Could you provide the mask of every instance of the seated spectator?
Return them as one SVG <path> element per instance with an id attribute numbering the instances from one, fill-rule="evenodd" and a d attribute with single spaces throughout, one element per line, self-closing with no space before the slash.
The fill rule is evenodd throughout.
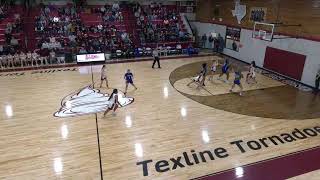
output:
<path id="1" fill-rule="evenodd" d="M 80 47 L 79 54 L 87 54 L 87 52 L 85 48 L 84 47 Z"/>
<path id="2" fill-rule="evenodd" d="M 47 15 L 49 15 L 51 11 L 50 10 L 49 6 L 46 6 L 44 10 L 44 13 Z"/>
<path id="3" fill-rule="evenodd" d="M 102 6 L 100 9 L 101 14 L 104 16 L 106 12 L 106 10 L 105 6 Z"/>
<path id="4" fill-rule="evenodd" d="M 120 7 L 118 3 L 114 3 L 112 7 L 112 11 L 119 11 L 120 9 Z"/>
<path id="5" fill-rule="evenodd" d="M 10 43 L 10 45 L 14 46 L 12 47 L 17 47 L 19 45 L 18 40 L 14 37 L 12 37 Z"/>
<path id="6" fill-rule="evenodd" d="M 0 8 L 0 20 L 4 18 L 5 18 L 5 16 L 4 7 L 2 5 Z"/>
<path id="7" fill-rule="evenodd" d="M 50 53 L 50 59 L 49 57 L 50 63 L 51 64 L 53 64 L 56 60 L 56 55 L 55 51 L 52 50 Z"/>
<path id="8" fill-rule="evenodd" d="M 76 46 L 76 36 L 72 34 L 68 36 L 69 42 L 70 40 L 70 45 L 72 46 Z"/>

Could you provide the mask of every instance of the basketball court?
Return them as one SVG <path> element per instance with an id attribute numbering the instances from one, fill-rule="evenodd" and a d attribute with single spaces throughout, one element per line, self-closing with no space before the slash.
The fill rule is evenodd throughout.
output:
<path id="1" fill-rule="evenodd" d="M 248 179 L 253 180 L 318 180 L 320 176 L 320 93 L 316 93 L 320 75 L 319 27 L 319 2 L 282 0 L 262 1 L 165 1 L 159 6 L 146 1 L 135 4 L 124 2 L 93 1 L 74 7 L 70 1 L 46 1 L 49 6 L 36 5 L 33 11 L 26 13 L 24 28 L 13 35 L 19 37 L 15 42 L 20 46 L 22 36 L 29 41 L 21 55 L 1 54 L 0 67 L 0 179 L 47 179 L 124 180 L 128 179 L 177 180 L 195 179 L 214 180 Z M 57 25 L 70 15 L 71 21 L 78 21 L 88 28 L 95 37 L 87 34 L 87 29 L 72 32 L 74 45 L 68 45 L 64 32 L 69 30 L 66 25 L 54 34 L 58 37 L 48 37 L 54 28 L 43 26 L 41 18 L 46 13 L 51 16 Z M 36 54 L 44 49 L 48 51 L 50 43 L 59 44 L 60 35 L 66 45 L 58 48 L 71 50 L 57 53 L 50 49 L 50 55 Z M 8 16 L 1 24 L 0 43 L 7 43 L 4 27 L 14 19 Z M 127 69 L 132 71 L 137 91 L 131 85 L 125 94 Z M 227 82 L 225 74 L 219 78 L 226 60 L 230 60 L 230 77 Z M 206 70 L 201 69 L 203 64 L 207 64 L 204 86 L 199 86 L 200 81 L 192 82 Z M 244 77 L 239 80 L 244 89 L 241 95 L 239 87 L 230 90 L 238 77 L 238 70 Z M 103 82 L 100 88 L 102 65 L 106 65 L 106 72 L 109 88 Z M 246 83 L 246 74 L 255 72 L 256 83 Z M 168 37 L 169 18 L 174 27 L 173 40 Z M 161 68 L 152 68 L 152 59 L 161 58 Z M 217 71 L 212 74 L 213 79 L 209 80 L 213 61 L 218 61 Z M 56 10 L 71 3 L 74 12 L 63 13 L 69 9 Z M 39 39 L 46 45 L 36 52 L 35 47 Z M 114 113 L 103 114 L 108 109 L 112 110 L 118 101 L 119 107 Z M 160 33 L 164 38 L 156 42 L 154 33 Z M 167 19 L 159 19 L 162 12 L 170 14 Z M 141 10 L 154 8 L 149 15 Z M 167 33 L 155 31 L 159 28 L 164 28 Z M 145 22 L 153 32 L 143 27 Z M 114 88 L 119 91 L 116 97 L 113 93 Z M 81 37 L 80 44 L 74 39 Z M 113 11 L 107 13 L 105 6 Z M 70 30 L 76 28 L 70 23 Z M 16 5 L 23 11 L 24 6 Z M 122 46 L 125 40 L 129 45 Z M 7 12 L 16 12 L 13 8 Z M 112 18 L 117 14 L 117 20 Z"/>
<path id="2" fill-rule="evenodd" d="M 104 119 L 102 113 L 78 114 L 62 117 L 55 114 L 64 105 L 60 102 L 70 94 L 76 94 L 84 88 L 110 94 L 112 89 L 96 88 L 100 81 L 100 65 L 55 69 L 57 71 L 39 70 L 20 72 L 20 75 L 8 75 L 1 73 L 1 95 L 2 106 L 0 127 L 1 133 L 0 178 L 6 178 L 9 174 L 11 179 L 40 179 L 44 178 L 89 179 L 123 179 L 189 179 L 205 176 L 213 173 L 235 171 L 234 177 L 242 177 L 251 166 L 258 166 L 296 152 L 319 148 L 320 133 L 319 126 L 320 98 L 308 92 L 302 92 L 295 88 L 260 74 L 257 75 L 258 83 L 250 87 L 244 86 L 244 97 L 228 93 L 229 85 L 219 81 L 207 82 L 206 90 L 185 86 L 188 79 L 202 62 L 207 62 L 213 56 L 163 60 L 161 69 L 152 69 L 150 61 L 106 65 L 111 88 L 124 89 L 123 73 L 129 68 L 134 72 L 137 90 L 130 89 L 127 96 L 134 98 L 133 102 L 119 109 L 116 116 L 108 114 Z M 268 148 L 262 145 L 259 139 L 294 132 L 297 128 L 300 133 L 305 129 L 307 138 L 281 142 L 277 139 L 278 146 L 267 140 Z M 318 178 L 318 171 L 297 177 L 296 179 Z M 241 140 L 245 153 L 233 143 Z M 199 152 L 212 151 L 212 157 L 208 154 L 199 155 Z M 191 154 L 196 154 L 199 160 L 195 160 Z"/>

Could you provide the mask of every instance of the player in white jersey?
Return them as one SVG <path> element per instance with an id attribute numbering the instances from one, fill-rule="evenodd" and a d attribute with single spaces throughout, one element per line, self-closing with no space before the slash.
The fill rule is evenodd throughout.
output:
<path id="1" fill-rule="evenodd" d="M 14 67 L 14 65 L 13 56 L 9 53 L 7 56 L 8 62 L 8 66 L 13 67 Z"/>
<path id="2" fill-rule="evenodd" d="M 104 80 L 106 83 L 106 87 L 109 88 L 108 84 L 107 73 L 106 65 L 103 65 L 101 71 L 101 78 L 100 89 L 102 86 Z"/>
<path id="3" fill-rule="evenodd" d="M 108 100 L 109 104 L 108 103 L 108 108 L 104 113 L 104 117 L 105 117 L 107 113 L 111 110 L 113 110 L 113 115 L 115 115 L 115 112 L 119 105 L 120 106 L 121 106 L 118 100 L 118 90 L 116 89 L 114 89 Z"/>
<path id="4" fill-rule="evenodd" d="M 15 53 L 14 58 L 14 62 L 15 66 L 17 66 L 21 65 L 20 58 L 19 54 L 17 53 Z"/>
<path id="5" fill-rule="evenodd" d="M 206 85 L 204 83 L 206 78 L 207 72 L 207 63 L 203 63 L 201 67 L 201 69 L 200 73 L 196 76 L 192 78 L 191 77 L 192 81 L 186 85 L 189 86 L 193 83 L 197 83 L 198 84 L 197 88 L 198 90 L 201 86 L 202 87 Z"/>
<path id="6" fill-rule="evenodd" d="M 35 61 L 35 65 L 38 66 L 38 65 L 37 61 L 39 56 L 36 52 L 35 50 L 32 54 L 32 65 L 33 65 Z"/>
<path id="7" fill-rule="evenodd" d="M 246 82 L 249 84 L 253 83 L 257 83 L 256 78 L 255 68 L 256 66 L 255 61 L 252 61 L 250 65 L 249 72 L 246 77 Z"/>
<path id="8" fill-rule="evenodd" d="M 7 55 L 3 55 L 2 57 L 3 63 L 6 68 L 10 67 L 9 66 Z"/>
<path id="9" fill-rule="evenodd" d="M 27 65 L 26 58 L 26 54 L 21 51 L 20 55 L 19 56 L 21 61 L 21 65 L 22 67 L 24 63 L 26 67 Z"/>
<path id="10" fill-rule="evenodd" d="M 1 69 L 5 68 L 5 61 L 3 60 L 3 56 L 0 56 L 0 65 Z"/>
<path id="11" fill-rule="evenodd" d="M 33 66 L 32 59 L 32 54 L 29 50 L 26 55 L 27 64 L 29 64 Z"/>
<path id="12" fill-rule="evenodd" d="M 212 65 L 210 69 L 210 74 L 209 81 L 213 81 L 213 77 L 216 72 L 217 68 L 218 64 L 219 66 L 218 60 L 213 60 L 212 63 Z"/>

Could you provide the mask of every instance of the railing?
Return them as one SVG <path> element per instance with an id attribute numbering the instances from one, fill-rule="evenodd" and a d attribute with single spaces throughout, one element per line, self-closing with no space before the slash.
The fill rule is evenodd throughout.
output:
<path id="1" fill-rule="evenodd" d="M 187 17 L 184 13 L 179 14 L 181 15 L 183 21 L 187 28 L 188 33 L 192 35 L 193 37 L 194 35 L 194 33 L 192 27 L 191 29 L 191 25 Z"/>

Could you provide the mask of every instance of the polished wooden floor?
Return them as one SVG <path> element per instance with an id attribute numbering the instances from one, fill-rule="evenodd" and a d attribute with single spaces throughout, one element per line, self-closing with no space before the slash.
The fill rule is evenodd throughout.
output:
<path id="1" fill-rule="evenodd" d="M 108 114 L 104 119 L 102 113 L 80 116 L 61 118 L 52 116 L 60 108 L 62 99 L 67 95 L 92 83 L 91 67 L 79 67 L 74 70 L 43 73 L 33 73 L 29 71 L 20 76 L 0 76 L 0 101 L 1 105 L 0 118 L 0 179 L 100 179 L 101 177 L 97 136 L 96 117 L 98 124 L 102 172 L 104 179 L 187 179 L 194 178 L 255 162 L 318 146 L 320 141 L 320 136 L 313 137 L 279 146 L 273 146 L 260 150 L 241 153 L 230 142 L 241 139 L 247 141 L 280 134 L 290 132 L 296 128 L 301 129 L 320 126 L 320 117 L 293 119 L 269 118 L 242 114 L 208 106 L 191 99 L 177 91 L 170 83 L 169 76 L 175 69 L 187 64 L 208 60 L 213 57 L 191 58 L 161 61 L 162 69 L 151 69 L 151 62 L 141 62 L 107 65 L 108 78 L 111 87 L 124 90 L 123 74 L 130 68 L 135 76 L 135 83 L 139 90 L 129 89 L 128 96 L 135 98 L 134 103 L 119 109 L 116 116 Z M 181 156 L 183 152 L 213 150 L 219 147 L 224 147 L 228 149 L 229 157 L 206 162 L 160 173 L 155 170 L 155 162 Z M 293 179 L 317 179 L 320 174 L 319 170 Z M 153 160 L 148 166 L 148 176 L 143 175 L 142 165 L 136 165 L 140 161 Z M 92 67 L 94 81 L 99 84 L 101 66 Z M 263 87 L 278 87 L 284 85 L 274 80 L 263 81 Z M 301 107 L 305 105 L 303 101 L 296 101 L 295 107 Z M 223 94 L 227 89 L 224 84 L 217 95 Z M 280 100 L 274 99 L 270 103 L 282 104 Z M 102 88 L 101 91 L 111 93 L 110 89 Z M 191 94 L 197 95 L 189 89 L 185 90 Z M 235 102 L 229 102 L 227 106 L 233 106 Z M 314 101 L 319 102 L 320 98 L 316 96 Z M 250 104 L 246 104 L 246 108 L 250 108 Z M 184 87 L 180 84 L 178 90 Z M 250 96 L 250 93 L 242 97 Z"/>

